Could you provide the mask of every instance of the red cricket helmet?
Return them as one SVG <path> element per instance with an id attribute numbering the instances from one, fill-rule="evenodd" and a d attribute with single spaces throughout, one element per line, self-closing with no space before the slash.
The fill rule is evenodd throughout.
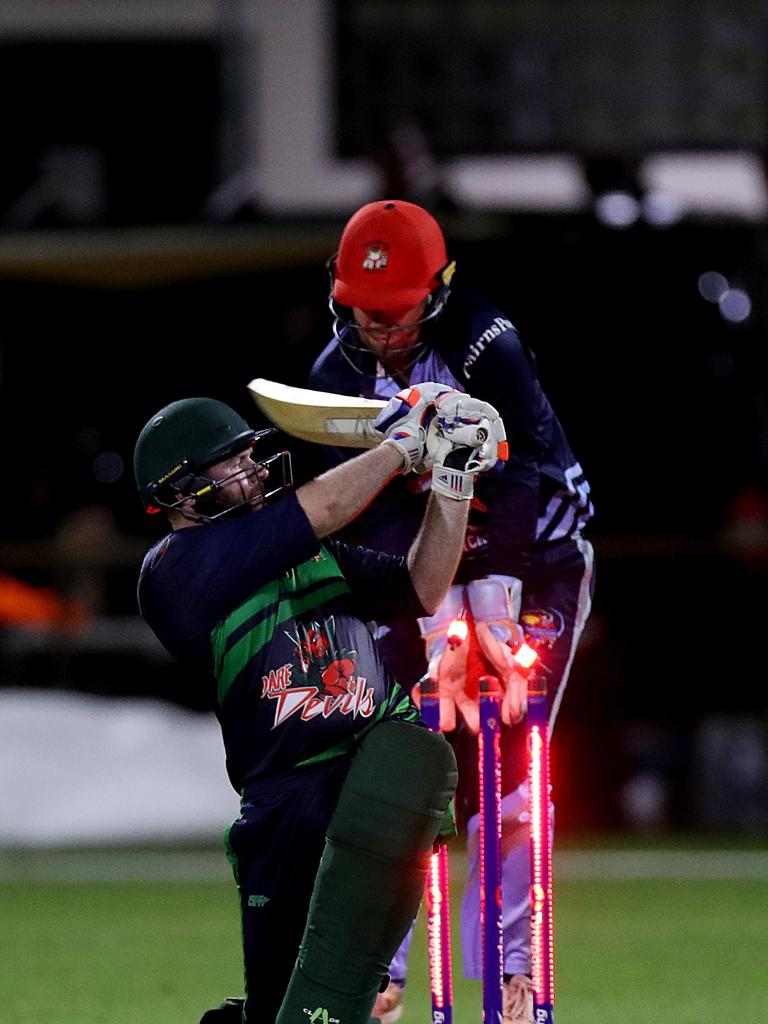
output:
<path id="1" fill-rule="evenodd" d="M 454 267 L 448 261 L 443 233 L 436 220 L 423 207 L 401 200 L 384 200 L 366 204 L 350 218 L 343 232 L 333 267 L 332 300 L 343 306 L 369 310 L 411 309 L 441 286 L 448 286 Z"/>

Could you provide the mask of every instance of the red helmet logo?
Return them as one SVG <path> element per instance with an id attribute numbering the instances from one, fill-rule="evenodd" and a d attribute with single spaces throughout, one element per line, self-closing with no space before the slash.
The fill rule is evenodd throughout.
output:
<path id="1" fill-rule="evenodd" d="M 382 241 L 368 242 L 366 255 L 363 261 L 363 268 L 368 271 L 384 270 L 388 264 L 388 247 L 386 243 Z"/>

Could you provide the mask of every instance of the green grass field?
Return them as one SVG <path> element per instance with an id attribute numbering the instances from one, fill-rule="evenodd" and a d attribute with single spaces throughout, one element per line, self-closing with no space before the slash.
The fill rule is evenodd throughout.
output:
<path id="1" fill-rule="evenodd" d="M 241 990 L 238 907 L 223 855 L 206 853 L 203 859 L 177 863 L 171 854 L 126 860 L 126 852 L 91 854 L 0 856 L 0 1020 L 15 1024 L 196 1024 L 203 1009 Z M 606 850 L 566 855 L 556 886 L 557 1024 L 705 1024 L 722 1021 L 755 1024 L 768 1022 L 768 853 L 742 851 L 729 860 L 702 861 L 695 850 L 680 868 L 674 850 L 644 878 L 621 878 L 623 860 L 600 860 Z M 430 1021 L 423 923 L 420 919 L 413 948 L 404 1024 Z M 479 1024 L 481 1018 L 480 983 L 463 981 L 457 952 L 454 1019 L 457 1024 Z M 460 898 L 461 852 L 452 854 L 454 924 Z M 659 877 L 689 870 L 704 877 Z"/>

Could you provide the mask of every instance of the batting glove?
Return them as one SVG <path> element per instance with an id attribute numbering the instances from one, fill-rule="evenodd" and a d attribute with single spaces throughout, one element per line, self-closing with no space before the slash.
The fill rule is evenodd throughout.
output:
<path id="1" fill-rule="evenodd" d="M 434 402 L 441 394 L 452 393 L 452 389 L 444 385 L 428 382 L 416 386 L 403 389 L 390 399 L 374 421 L 374 426 L 384 437 L 382 443 L 395 447 L 401 455 L 403 460 L 402 472 L 408 472 L 418 466 L 423 460 L 426 448 L 427 428 L 434 415 Z"/>
<path id="2" fill-rule="evenodd" d="M 473 495 L 474 477 L 479 473 L 492 469 L 498 461 L 508 459 L 508 448 L 503 422 L 493 405 L 456 391 L 436 397 L 434 405 L 435 415 L 428 427 L 425 462 L 432 465 L 432 489 L 456 500 L 470 500 Z"/>
<path id="3" fill-rule="evenodd" d="M 501 718 L 507 724 L 514 724 L 521 720 L 527 709 L 527 677 L 518 668 L 512 652 L 524 639 L 523 630 L 516 620 L 519 612 L 522 589 L 521 581 L 513 577 L 492 576 L 470 582 L 466 587 L 467 599 L 473 615 L 477 640 L 486 659 L 491 664 L 501 680 L 503 692 L 501 704 Z"/>

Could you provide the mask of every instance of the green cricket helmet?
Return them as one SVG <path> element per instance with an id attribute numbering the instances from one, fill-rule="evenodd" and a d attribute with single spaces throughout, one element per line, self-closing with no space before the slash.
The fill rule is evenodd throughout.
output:
<path id="1" fill-rule="evenodd" d="M 217 494 L 228 481 L 242 474 L 242 470 L 219 481 L 205 475 L 206 469 L 254 445 L 262 438 L 278 432 L 273 428 L 255 430 L 234 410 L 224 403 L 210 398 L 194 397 L 173 402 L 158 411 L 143 427 L 134 449 L 134 470 L 137 487 L 146 511 L 151 514 L 177 508 L 192 497 L 195 515 L 207 521 L 248 505 L 260 504 L 292 486 L 290 454 L 285 451 L 253 464 L 253 474 L 261 467 L 281 469 L 281 482 L 269 492 L 227 508 L 217 504 Z"/>

